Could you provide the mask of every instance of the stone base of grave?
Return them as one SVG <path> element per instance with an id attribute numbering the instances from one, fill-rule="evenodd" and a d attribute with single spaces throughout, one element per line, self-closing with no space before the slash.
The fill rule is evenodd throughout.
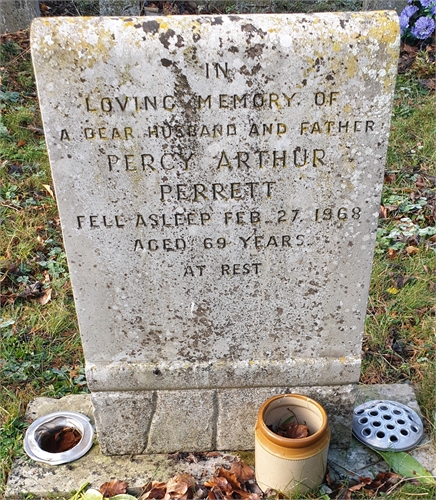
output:
<path id="1" fill-rule="evenodd" d="M 94 410 L 99 442 L 103 454 L 109 455 L 155 453 L 168 453 L 183 449 L 193 451 L 226 450 L 254 450 L 254 435 L 253 430 L 260 406 L 268 399 L 276 394 L 300 393 L 315 399 L 327 410 L 332 436 L 331 446 L 347 448 L 351 439 L 352 410 L 355 404 L 355 383 L 341 386 L 295 387 L 274 387 L 198 390 L 107 392 L 93 392 L 91 398 Z"/>
<path id="2" fill-rule="evenodd" d="M 15 462 L 10 475 L 5 496 L 7 500 L 22 498 L 29 494 L 35 499 L 48 497 L 52 499 L 69 498 L 72 492 L 85 483 L 97 489 L 105 482 L 115 479 L 126 481 L 129 485 L 128 492 L 136 495 L 149 480 L 166 481 L 177 473 L 184 472 L 191 474 L 199 480 L 212 476 L 216 466 L 229 465 L 236 455 L 240 455 L 247 464 L 254 465 L 254 458 L 252 453 L 231 454 L 223 453 L 209 457 L 186 453 L 171 457 L 163 454 L 157 454 L 126 456 L 108 456 L 101 453 L 99 445 L 95 444 L 91 450 L 82 458 L 69 464 L 54 466 L 36 463 L 28 459 L 20 459 Z M 330 448 L 328 459 L 331 471 L 343 473 L 345 477 L 355 474 L 364 477 L 374 477 L 378 472 L 390 470 L 387 464 L 374 452 L 353 438 L 349 449 Z M 39 398 L 30 403 L 27 410 L 27 419 L 32 420 L 52 412 L 61 410 L 76 411 L 86 414 L 94 422 L 93 410 L 90 395 L 66 396 L 59 400 L 48 398 Z M 357 386 L 355 405 L 375 399 L 386 399 L 398 401 L 420 412 L 413 389 L 405 384 Z M 424 436 L 420 444 L 409 453 L 436 476 L 435 448 L 428 436 Z M 174 427 L 177 428 L 179 421 L 174 417 Z M 183 446 L 180 450 L 189 451 L 187 446 Z"/>

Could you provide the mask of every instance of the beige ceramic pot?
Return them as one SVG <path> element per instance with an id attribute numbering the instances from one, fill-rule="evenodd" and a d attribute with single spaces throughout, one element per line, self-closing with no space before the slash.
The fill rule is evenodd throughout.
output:
<path id="1" fill-rule="evenodd" d="M 264 491 L 270 488 L 292 496 L 317 487 L 322 483 L 326 472 L 328 449 L 330 438 L 327 414 L 320 404 L 308 397 L 298 394 L 277 395 L 264 403 L 259 412 L 255 430 L 255 463 L 256 479 L 260 488 Z M 295 439 L 281 437 L 266 426 L 276 426 L 294 414 L 299 423 L 307 425 L 309 432 L 308 437 Z"/>

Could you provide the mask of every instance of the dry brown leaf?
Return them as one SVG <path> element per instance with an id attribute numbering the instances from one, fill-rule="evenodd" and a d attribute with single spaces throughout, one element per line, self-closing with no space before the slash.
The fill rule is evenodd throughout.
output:
<path id="1" fill-rule="evenodd" d="M 177 474 L 166 483 L 166 489 L 167 493 L 171 495 L 171 498 L 179 498 L 187 493 L 189 489 L 194 489 L 196 483 L 194 478 L 189 474 Z"/>
<path id="2" fill-rule="evenodd" d="M 106 482 L 100 486 L 99 492 L 105 497 L 112 497 L 119 494 L 126 494 L 128 484 L 120 480 L 114 480 L 110 482 Z"/>
<path id="3" fill-rule="evenodd" d="M 394 182 L 396 179 L 396 174 L 388 174 L 386 173 L 384 177 L 384 181 L 386 184 L 390 184 Z"/>
<path id="4" fill-rule="evenodd" d="M 21 147 L 25 145 L 26 143 L 26 141 L 21 139 L 21 140 L 18 141 L 17 146 L 17 147 Z"/>
<path id="5" fill-rule="evenodd" d="M 226 496 L 225 496 L 221 490 L 217 489 L 218 490 L 212 489 L 214 490 L 209 491 L 208 496 L 207 495 L 208 500 L 224 500 L 228 497 Z"/>
<path id="6" fill-rule="evenodd" d="M 166 495 L 166 483 L 162 482 L 154 481 L 150 481 L 144 488 L 144 493 L 140 496 L 139 500 L 156 499 L 163 499 Z"/>
<path id="7" fill-rule="evenodd" d="M 246 482 L 255 478 L 255 473 L 253 469 L 247 465 L 240 461 L 236 461 L 232 463 L 230 470 L 237 478 L 240 483 Z"/>
<path id="8" fill-rule="evenodd" d="M 371 489 L 384 492 L 403 479 L 400 475 L 393 473 L 388 472 L 386 473 L 380 472 L 366 487 L 367 489 Z"/>
<path id="9" fill-rule="evenodd" d="M 416 46 L 412 46 L 407 44 L 403 44 L 401 48 L 401 50 L 411 55 L 415 55 L 417 52 L 419 48 Z"/>
<path id="10" fill-rule="evenodd" d="M 44 294 L 37 298 L 37 302 L 41 305 L 45 305 L 46 304 L 51 300 L 52 290 L 51 288 L 44 290 Z M 113 496 L 112 494 L 111 496 Z"/>
<path id="11" fill-rule="evenodd" d="M 43 186 L 52 198 L 56 198 L 55 197 L 50 185 L 44 184 L 43 185 Z"/>
<path id="12" fill-rule="evenodd" d="M 233 489 L 241 489 L 241 485 L 236 476 L 232 471 L 229 471 L 221 467 L 218 472 L 218 477 L 225 478 L 230 485 Z"/>
<path id="13" fill-rule="evenodd" d="M 408 246 L 407 248 L 406 246 L 406 251 L 408 254 L 409 255 L 414 255 L 418 253 L 419 253 L 419 249 L 417 247 L 413 246 Z"/>
<path id="14" fill-rule="evenodd" d="M 26 287 L 24 291 L 19 294 L 18 296 L 22 298 L 31 298 L 38 297 L 43 293 L 42 288 L 43 285 L 41 281 L 37 281 L 29 286 L 30 287 Z"/>
<path id="15" fill-rule="evenodd" d="M 431 78 L 427 78 L 429 79 L 420 79 L 418 80 L 420 85 L 423 89 L 430 90 L 435 90 L 436 88 L 436 80 Z"/>
<path id="16" fill-rule="evenodd" d="M 351 496 L 352 492 L 348 489 L 350 488 L 345 488 L 347 489 L 342 490 L 337 498 L 339 500 L 351 500 Z"/>
<path id="17" fill-rule="evenodd" d="M 380 218 L 387 218 L 388 214 L 388 208 L 384 206 L 380 206 L 379 215 Z"/>
<path id="18" fill-rule="evenodd" d="M 285 437 L 293 439 L 298 439 L 308 437 L 309 431 L 308 427 L 306 425 L 300 424 L 291 424 L 289 425 L 288 425 L 283 435 Z"/>
<path id="19" fill-rule="evenodd" d="M 393 259 L 397 257 L 397 252 L 393 249 L 388 249 L 387 256 L 389 259 Z"/>
<path id="20" fill-rule="evenodd" d="M 230 492 L 232 491 L 232 487 L 229 483 L 225 477 L 217 476 L 215 476 L 203 484 L 205 486 L 214 490 L 217 489 L 222 491 L 223 492 Z"/>

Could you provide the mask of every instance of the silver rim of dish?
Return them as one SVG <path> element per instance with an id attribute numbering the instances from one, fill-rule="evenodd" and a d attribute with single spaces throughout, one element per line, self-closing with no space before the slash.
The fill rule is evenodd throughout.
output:
<path id="1" fill-rule="evenodd" d="M 89 418 L 80 413 L 65 411 L 58 411 L 39 418 L 31 424 L 26 433 L 24 440 L 24 449 L 28 456 L 36 461 L 53 465 L 59 465 L 73 461 L 83 456 L 92 447 L 94 435 L 94 429 L 90 422 Z M 44 436 L 57 430 L 64 428 L 73 428 L 80 432 L 81 438 L 79 443 L 69 450 L 63 452 L 55 453 L 47 452 L 41 448 L 41 441 Z"/>

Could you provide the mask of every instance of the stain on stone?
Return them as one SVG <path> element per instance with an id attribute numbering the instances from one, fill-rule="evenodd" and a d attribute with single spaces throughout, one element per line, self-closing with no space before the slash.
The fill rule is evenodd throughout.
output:
<path id="1" fill-rule="evenodd" d="M 222 17 L 218 16 L 219 17 L 214 17 L 211 22 L 211 25 L 222 25 L 223 23 Z"/>
<path id="2" fill-rule="evenodd" d="M 171 29 L 169 29 L 165 32 L 160 34 L 159 39 L 166 49 L 169 49 L 170 39 L 171 38 L 175 35 L 175 31 Z"/>
<path id="3" fill-rule="evenodd" d="M 343 29 L 345 29 L 345 25 L 346 21 L 348 24 L 349 20 L 347 19 L 342 19 L 339 21 L 342 28 Z"/>
<path id="4" fill-rule="evenodd" d="M 182 36 L 181 35 L 177 35 L 177 40 L 176 47 L 180 47 L 179 48 L 184 46 L 184 40 Z"/>
<path id="5" fill-rule="evenodd" d="M 163 58 L 162 57 L 161 62 L 164 67 L 168 67 L 171 66 L 172 63 L 173 62 L 167 59 Z"/>
<path id="6" fill-rule="evenodd" d="M 193 33 L 193 40 L 195 43 L 199 41 L 201 37 L 198 33 Z"/>
<path id="7" fill-rule="evenodd" d="M 154 34 L 158 33 L 160 26 L 158 22 L 156 21 L 147 21 L 142 24 L 142 28 L 145 33 L 149 33 Z"/>
<path id="8" fill-rule="evenodd" d="M 245 50 L 246 55 L 250 58 L 260 57 L 262 54 L 265 47 L 265 44 L 256 44 Z"/>
<path id="9" fill-rule="evenodd" d="M 248 23 L 249 24 L 243 24 L 241 27 L 241 31 L 245 32 L 249 34 L 249 39 L 253 38 L 256 34 L 263 38 L 267 35 L 267 33 L 261 29 L 256 27 L 252 24 Z"/>
<path id="10" fill-rule="evenodd" d="M 227 50 L 230 52 L 234 53 L 238 53 L 239 51 L 238 47 L 234 46 L 232 46 Z"/>

